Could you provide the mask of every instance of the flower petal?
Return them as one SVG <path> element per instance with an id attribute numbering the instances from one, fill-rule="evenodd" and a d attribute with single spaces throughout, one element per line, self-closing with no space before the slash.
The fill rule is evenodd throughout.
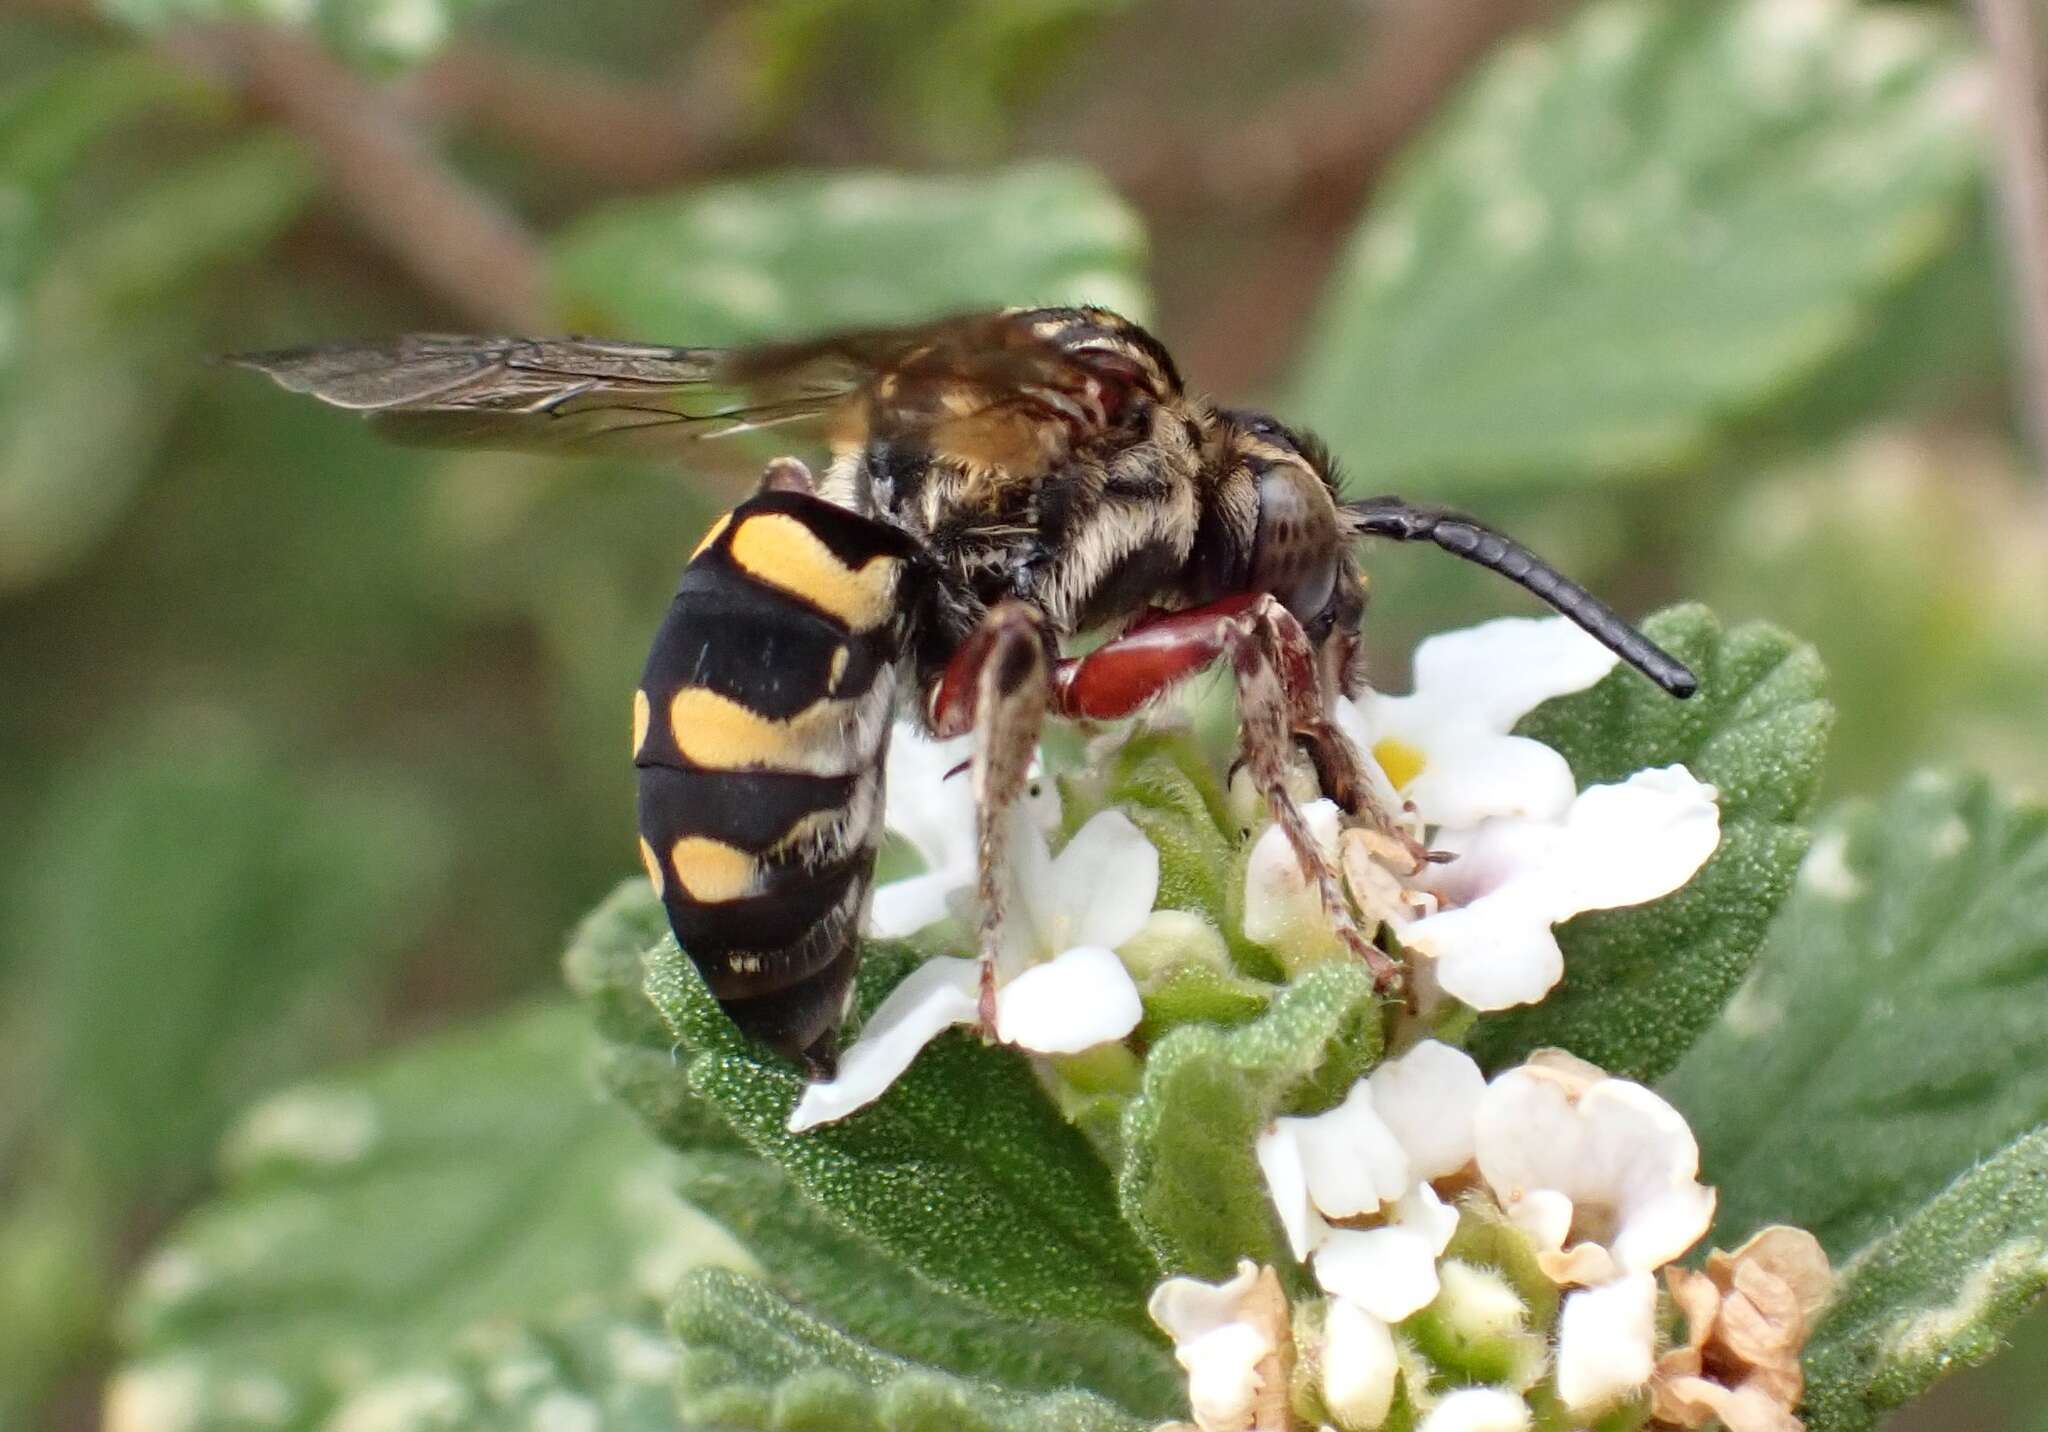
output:
<path id="1" fill-rule="evenodd" d="M 1501 1388 L 1479 1387 L 1456 1390 L 1437 1403 L 1420 1425 L 1419 1432 L 1528 1432 L 1532 1422 L 1530 1410 L 1521 1397 Z"/>
<path id="2" fill-rule="evenodd" d="M 1175 1354 L 1188 1374 L 1187 1396 L 1196 1427 L 1206 1430 L 1251 1429 L 1255 1402 L 1263 1384 L 1258 1365 L 1274 1351 L 1270 1342 L 1255 1326 L 1236 1321 L 1178 1347 Z"/>
<path id="3" fill-rule="evenodd" d="M 1052 863 L 1050 901 L 1033 914 L 1041 931 L 1056 930 L 1057 948 L 1073 945 L 1097 945 L 1113 949 L 1139 932 L 1152 910 L 1159 883 L 1159 854 L 1148 838 L 1121 811 L 1105 810 L 1092 817 L 1073 837 Z"/>
<path id="4" fill-rule="evenodd" d="M 1459 1215 L 1455 1207 L 1445 1202 L 1428 1183 L 1418 1183 L 1400 1198 L 1395 1205 L 1392 1216 L 1393 1223 L 1416 1232 L 1426 1240 L 1435 1256 L 1440 1256 L 1447 1249 L 1458 1228 Z"/>
<path id="5" fill-rule="evenodd" d="M 936 742 L 910 721 L 899 721 L 892 730 L 885 760 L 885 827 L 911 844 L 931 871 L 972 861 L 975 847 L 975 807 L 971 784 L 964 772 L 948 776 L 972 756 L 971 736 Z"/>
<path id="6" fill-rule="evenodd" d="M 1602 1286 L 1573 1292 L 1565 1299 L 1559 1325 L 1556 1379 L 1559 1396 L 1575 1413 L 1600 1409 L 1633 1392 L 1649 1380 L 1654 1364 L 1656 1285 L 1651 1273 L 1634 1273 Z"/>
<path id="7" fill-rule="evenodd" d="M 1427 753 L 1427 763 L 1402 792 L 1428 826 L 1469 827 L 1491 818 L 1557 819 L 1570 807 L 1578 790 L 1568 762 L 1558 752 L 1530 738 L 1488 733 L 1470 739 L 1435 742 Z"/>
<path id="8" fill-rule="evenodd" d="M 945 918 L 949 912 L 948 899 L 953 892 L 973 883 L 975 876 L 973 866 L 937 869 L 882 885 L 875 889 L 865 924 L 866 932 L 877 938 L 890 939 L 905 937 Z"/>
<path id="9" fill-rule="evenodd" d="M 1518 883 L 1463 907 L 1439 911 L 1401 929 L 1400 942 L 1434 961 L 1434 980 L 1443 991 L 1483 1013 L 1540 1001 L 1563 977 L 1563 956 L 1546 916 L 1527 887 Z"/>
<path id="10" fill-rule="evenodd" d="M 1332 1228 L 1314 1255 L 1313 1266 L 1317 1281 L 1326 1291 L 1357 1303 L 1361 1308 L 1390 1323 L 1399 1322 L 1432 1302 L 1440 1289 L 1435 1252 L 1429 1234 L 1399 1225 L 1362 1229 Z"/>
<path id="11" fill-rule="evenodd" d="M 1315 1211 L 1310 1200 L 1300 1144 L 1298 1120 L 1282 1119 L 1256 1137 L 1255 1154 L 1295 1259 L 1305 1262 L 1327 1227 Z"/>
<path id="12" fill-rule="evenodd" d="M 1413 661 L 1416 695 L 1438 709 L 1502 734 L 1543 701 L 1591 687 L 1616 665 L 1618 657 L 1566 618 L 1500 618 L 1471 628 L 1430 637 L 1418 646 Z"/>
<path id="13" fill-rule="evenodd" d="M 1135 983 L 1112 949 L 1084 945 L 1066 951 L 1047 963 L 1034 966 L 1002 985 L 997 994 L 997 1035 L 1004 1041 L 1041 1054 L 1072 1054 L 1125 1036 L 1138 1024 L 1144 1010 Z"/>
<path id="14" fill-rule="evenodd" d="M 876 1100 L 909 1066 L 924 1046 L 952 1024 L 972 1023 L 977 1017 L 979 961 L 943 956 L 928 961 L 903 980 L 878 1006 L 853 1044 L 842 1052 L 836 1078 L 807 1085 L 789 1118 L 788 1129 L 797 1133 L 838 1119 Z"/>
<path id="15" fill-rule="evenodd" d="M 1564 823 L 1564 843 L 1550 878 L 1560 893 L 1555 920 L 1584 911 L 1625 907 L 1658 898 L 1682 887 L 1706 861 L 1719 843 L 1719 812 L 1715 787 L 1696 781 L 1683 765 L 1639 771 L 1623 783 L 1590 787 L 1574 801 Z"/>
<path id="16" fill-rule="evenodd" d="M 1609 1270 L 1646 1273 L 1680 1255 L 1705 1233 L 1713 1215 L 1714 1193 L 1697 1182 L 1698 1146 L 1678 1111 L 1642 1085 L 1602 1076 L 1575 1061 L 1566 1064 L 1540 1055 L 1530 1063 L 1501 1073 L 1488 1087 L 1475 1120 L 1477 1162 L 1482 1175 L 1518 1225 L 1541 1221 L 1540 1243 L 1555 1250 L 1558 1222 L 1611 1229 L 1603 1245 L 1586 1239 L 1569 1249 L 1567 1261 L 1546 1260 L 1546 1270 L 1561 1281 L 1605 1281 Z M 1549 1205 L 1560 1200 L 1570 1212 L 1559 1215 Z"/>
<path id="17" fill-rule="evenodd" d="M 1435 1040 L 1425 1040 L 1404 1054 L 1381 1064 L 1369 1077 L 1375 1110 L 1405 1150 L 1414 1179 L 1429 1180 L 1452 1174 L 1472 1160 L 1474 1118 L 1487 1081 L 1468 1054 Z"/>
<path id="18" fill-rule="evenodd" d="M 1334 943 L 1317 893 L 1310 885 L 1284 832 L 1277 823 L 1269 825 L 1253 847 L 1246 866 L 1243 929 L 1246 938 L 1266 946 Z M 1341 813 L 1334 802 L 1326 799 L 1311 802 L 1302 809 L 1312 835 L 1333 861 L 1337 860 Z"/>
<path id="19" fill-rule="evenodd" d="M 1293 1127 L 1312 1204 L 1327 1219 L 1340 1219 L 1378 1212 L 1381 1205 L 1400 1197 L 1410 1184 L 1409 1163 L 1397 1139 L 1375 1112 L 1369 1082 L 1360 1079 L 1338 1107 L 1309 1118 L 1282 1118 L 1275 1123 Z"/>
<path id="20" fill-rule="evenodd" d="M 1336 1297 L 1328 1306 L 1321 1362 L 1324 1400 L 1330 1412 L 1346 1427 L 1373 1428 L 1386 1420 L 1394 1398 L 1399 1364 L 1389 1325 L 1348 1300 Z"/>
<path id="21" fill-rule="evenodd" d="M 1187 1276 L 1166 1279 L 1154 1291 L 1148 1303 L 1148 1316 L 1177 1344 L 1189 1342 L 1238 1319 L 1241 1306 L 1257 1281 L 1259 1269 L 1250 1259 L 1240 1259 L 1235 1276 L 1216 1285 Z"/>

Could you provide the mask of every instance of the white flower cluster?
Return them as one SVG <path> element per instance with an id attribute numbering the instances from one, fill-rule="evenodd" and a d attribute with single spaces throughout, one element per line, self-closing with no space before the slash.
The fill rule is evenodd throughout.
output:
<path id="1" fill-rule="evenodd" d="M 1009 901 L 997 969 L 996 1035 L 1005 1042 L 1039 1054 L 1073 1054 L 1128 1035 L 1143 1014 L 1137 986 L 1115 951 L 1139 935 L 1152 915 L 1159 882 L 1159 853 L 1129 819 L 1114 809 L 1096 814 L 1052 857 L 1045 833 L 1060 817 L 1052 782 L 1039 781 L 1035 793 L 1014 811 L 1010 837 Z M 908 935 L 944 917 L 975 882 L 975 815 L 969 782 L 959 773 L 968 756 L 968 741 L 933 742 L 906 723 L 892 737 L 887 770 L 889 828 L 911 842 L 927 864 L 926 873 L 878 888 L 868 918 L 869 933 L 886 938 Z M 839 1119 L 880 1097 L 932 1039 L 948 1028 L 978 1021 L 979 960 L 940 955 L 924 963 L 889 994 L 842 1056 L 836 1078 L 807 1086 L 788 1122 L 793 1133 Z"/>
<path id="2" fill-rule="evenodd" d="M 1290 1246 L 1327 1295 L 1315 1361 L 1322 1405 L 1344 1432 L 1365 1432 L 1386 1423 L 1407 1370 L 1406 1397 L 1426 1432 L 1479 1427 L 1527 1428 L 1532 1416 L 1522 1395 L 1547 1377 L 1573 1415 L 1593 1415 L 1649 1386 L 1656 1363 L 1656 1273 L 1704 1236 L 1716 1206 L 1713 1191 L 1697 1182 L 1697 1143 L 1678 1113 L 1647 1089 L 1548 1050 L 1487 1082 L 1469 1055 L 1427 1040 L 1359 1082 L 1339 1107 L 1311 1118 L 1279 1118 L 1258 1140 L 1257 1157 Z M 1153 1312 L 1207 1388 L 1195 1422 L 1205 1432 L 1244 1432 L 1260 1387 L 1247 1374 L 1258 1365 L 1249 1336 L 1214 1310 L 1217 1297 L 1250 1292 L 1244 1273 L 1210 1292 L 1204 1320 L 1189 1320 L 1194 1280 L 1170 1279 L 1153 1299 Z M 1541 1272 L 1563 1290 L 1554 1350 L 1511 1280 L 1481 1263 L 1445 1256 L 1461 1224 L 1463 1217 L 1502 1221 L 1529 1241 Z M 1432 1390 L 1399 1326 L 1426 1311 L 1435 1325 L 1455 1328 L 1468 1343 L 1496 1343 L 1507 1373 L 1480 1398 Z M 1227 1360 L 1197 1368 L 1215 1348 L 1230 1348 Z"/>
<path id="3" fill-rule="evenodd" d="M 1640 904 L 1678 890 L 1699 870 L 1719 842 L 1718 794 L 1679 765 L 1640 771 L 1621 783 L 1577 789 L 1564 757 L 1534 740 L 1510 734 L 1515 723 L 1546 699 L 1584 689 L 1613 669 L 1615 655 L 1563 619 L 1504 619 L 1424 641 L 1415 656 L 1416 690 L 1411 696 L 1371 695 L 1339 703 L 1338 723 L 1388 780 L 1387 805 L 1403 810 L 1413 836 L 1453 859 L 1416 866 L 1368 830 L 1342 831 L 1335 804 L 1319 802 L 1307 812 L 1327 856 L 1342 864 L 1353 897 L 1368 918 L 1387 926 L 1411 956 L 1411 978 L 1426 1005 L 1447 995 L 1483 1013 L 1540 1001 L 1563 976 L 1563 955 L 1551 929 L 1578 913 Z M 1269 829 L 1254 849 L 1247 877 L 1246 933 L 1288 952 L 1291 941 L 1325 939 L 1318 898 L 1303 879 L 1280 830 Z"/>
<path id="4" fill-rule="evenodd" d="M 1825 1259 L 1807 1235 L 1781 1229 L 1694 1274 L 1672 1266 L 1709 1228 L 1716 1196 L 1697 1180 L 1698 1146 L 1680 1114 L 1649 1090 L 1552 1050 L 1488 1079 L 1464 1052 L 1428 1038 L 1376 1068 L 1327 1113 L 1274 1120 L 1254 1149 L 1289 1249 L 1323 1296 L 1291 1309 L 1278 1272 L 1248 1262 L 1220 1285 L 1175 1277 L 1156 1290 L 1151 1313 L 1174 1340 L 1200 1432 L 1263 1432 L 1295 1426 L 1303 1404 L 1343 1432 L 1368 1432 L 1392 1421 L 1428 1432 L 1521 1432 L 1559 1406 L 1579 1425 L 1625 1403 L 1683 1428 L 1719 1418 L 1738 1432 L 1797 1432 L 1798 1350 L 1828 1284 Z M 1329 800 L 1307 806 L 1309 822 L 1369 929 L 1384 929 L 1406 953 L 1412 1002 L 1424 1016 L 1449 999 L 1482 1013 L 1540 1001 L 1564 974 L 1554 927 L 1581 912 L 1639 904 L 1683 887 L 1716 849 L 1720 834 L 1717 792 L 1676 764 L 1580 791 L 1563 756 L 1511 730 L 1543 700 L 1588 688 L 1612 670 L 1616 657 L 1565 620 L 1504 620 L 1427 640 L 1415 655 L 1416 692 L 1340 703 L 1337 720 L 1362 752 L 1397 831 L 1351 825 Z M 1048 780 L 1013 815 L 1004 944 L 996 966 L 996 1037 L 1035 1054 L 1071 1054 L 1126 1038 L 1144 1015 L 1139 983 L 1177 959 L 1228 967 L 1222 935 L 1198 913 L 1158 910 L 1160 854 L 1126 815 L 1097 813 L 1053 856 L 1046 841 L 1061 812 Z M 904 725 L 889 748 L 887 825 L 924 859 L 924 873 L 878 888 L 867 917 L 869 934 L 899 939 L 953 916 L 971 924 L 977 839 L 965 741 L 935 743 Z M 789 1121 L 796 1132 L 842 1117 L 881 1096 L 934 1036 L 978 1019 L 981 968 L 975 959 L 940 954 L 917 968 L 872 1014 L 831 1080 L 808 1086 Z M 1321 905 L 1281 831 L 1269 827 L 1247 855 L 1241 930 L 1291 971 L 1342 954 Z M 1659 1357 L 1659 1269 L 1689 1332 Z M 1501 1238 L 1522 1250 L 1504 1263 Z"/>
<path id="5" fill-rule="evenodd" d="M 1387 925 L 1411 955 L 1411 977 L 1425 1010 L 1448 995 L 1484 1012 L 1538 1000 L 1562 978 L 1563 958 L 1551 928 L 1579 912 L 1643 903 L 1681 887 L 1719 843 L 1717 794 L 1679 766 L 1639 772 L 1623 783 L 1578 790 L 1560 754 L 1510 729 L 1541 701 L 1590 686 L 1614 667 L 1615 656 L 1564 619 L 1505 619 L 1426 640 L 1415 654 L 1416 693 L 1339 702 L 1338 720 L 1385 782 L 1382 800 L 1449 861 L 1401 866 L 1399 844 L 1367 829 L 1345 830 L 1334 803 L 1314 801 L 1307 817 L 1370 922 Z M 1149 928 L 1159 883 L 1157 850 L 1117 811 L 1095 815 L 1054 859 L 1044 838 L 1060 814 L 1049 780 L 1014 815 L 1006 944 L 997 969 L 997 1037 L 1036 1054 L 1072 1053 L 1128 1035 L 1142 1015 L 1138 987 L 1116 954 Z M 976 838 L 966 739 L 934 743 L 906 722 L 892 736 L 887 767 L 887 825 L 924 859 L 925 872 L 877 889 L 867 919 L 868 933 L 888 939 L 912 934 L 961 910 L 975 882 Z M 808 1087 L 789 1121 L 794 1132 L 841 1118 L 878 1098 L 940 1031 L 977 1020 L 979 968 L 973 959 L 940 955 L 913 974 L 880 1006 L 843 1057 L 837 1078 Z M 1242 921 L 1246 937 L 1282 953 L 1328 955 L 1335 947 L 1320 905 L 1279 829 L 1270 827 L 1251 851 Z"/>

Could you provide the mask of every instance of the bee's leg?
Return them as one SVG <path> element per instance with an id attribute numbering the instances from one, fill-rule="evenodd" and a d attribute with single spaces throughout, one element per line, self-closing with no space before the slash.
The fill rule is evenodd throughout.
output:
<path id="1" fill-rule="evenodd" d="M 934 731 L 943 736 L 974 732 L 971 776 L 976 802 L 978 837 L 979 954 L 981 959 L 980 1024 L 985 1038 L 996 1032 L 995 961 L 1000 951 L 1010 810 L 1026 788 L 1051 690 L 1052 649 L 1042 614 L 1022 602 L 1008 601 L 995 606 L 953 657 L 933 692 L 929 714 Z"/>
<path id="2" fill-rule="evenodd" d="M 1317 889 L 1327 918 L 1341 941 L 1370 967 L 1382 987 L 1397 982 L 1400 967 L 1367 939 L 1350 913 L 1334 865 L 1318 846 L 1297 803 L 1287 789 L 1288 768 L 1297 734 L 1358 759 L 1323 711 L 1314 650 L 1298 621 L 1278 600 L 1266 594 L 1245 594 L 1145 622 L 1083 657 L 1059 663 L 1054 674 L 1053 706 L 1058 713 L 1080 719 L 1113 719 L 1131 715 L 1181 681 L 1227 657 L 1235 679 L 1245 762 L 1253 781 L 1293 849 L 1304 875 Z"/>

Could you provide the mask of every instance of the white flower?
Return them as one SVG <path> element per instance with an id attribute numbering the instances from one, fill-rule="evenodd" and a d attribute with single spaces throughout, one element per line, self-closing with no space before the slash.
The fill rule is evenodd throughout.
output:
<path id="1" fill-rule="evenodd" d="M 1680 1256 L 1704 1235 L 1713 1217 L 1715 1193 L 1697 1181 L 1698 1146 L 1682 1115 L 1640 1084 L 1616 1078 L 1558 1051 L 1541 1051 L 1529 1063 L 1496 1076 L 1479 1102 L 1475 1132 L 1478 1169 L 1512 1222 L 1536 1241 L 1540 1267 L 1554 1282 L 1592 1285 L 1655 1269 Z"/>
<path id="2" fill-rule="evenodd" d="M 1437 1403 L 1420 1425 L 1419 1432 L 1526 1432 L 1533 1423 L 1530 1410 L 1522 1398 L 1515 1393 L 1495 1388 L 1465 1388 L 1452 1392 Z"/>
<path id="3" fill-rule="evenodd" d="M 1309 882 L 1283 829 L 1275 821 L 1267 826 L 1247 857 L 1242 927 L 1246 938 L 1275 951 L 1286 959 L 1302 962 L 1340 949 L 1322 905 L 1319 893 Z M 1308 828 L 1327 858 L 1334 862 L 1338 857 L 1342 812 L 1333 800 L 1318 799 L 1301 807 Z"/>
<path id="4" fill-rule="evenodd" d="M 1385 1322 L 1397 1322 L 1432 1302 L 1439 1289 L 1436 1262 L 1456 1229 L 1457 1215 L 1424 1180 L 1455 1171 L 1471 1159 L 1473 1116 L 1485 1084 L 1470 1056 L 1435 1041 L 1426 1041 L 1355 1084 L 1341 1105 L 1319 1116 L 1279 1119 L 1257 1139 L 1256 1154 L 1294 1255 L 1311 1263 L 1321 1287 Z M 1378 1219 L 1377 1227 L 1332 1227 L 1334 1221 Z"/>
<path id="5" fill-rule="evenodd" d="M 1630 1273 L 1601 1286 L 1574 1291 L 1565 1298 L 1559 1324 L 1556 1383 L 1560 1398 L 1575 1412 L 1601 1409 L 1645 1385 L 1653 1372 L 1657 1289 L 1654 1277 L 1650 1272 Z"/>
<path id="6" fill-rule="evenodd" d="M 1158 890 L 1158 852 L 1128 818 L 1113 810 L 1097 814 L 1053 859 L 1029 809 L 1013 812 L 1009 901 L 997 974 L 996 1034 L 1003 1041 L 1040 1054 L 1074 1053 L 1127 1035 L 1143 1015 L 1139 992 L 1114 949 L 1143 929 Z M 791 1115 L 788 1128 L 795 1133 L 842 1117 L 878 1098 L 929 1042 L 948 1027 L 977 1022 L 981 967 L 976 959 L 941 956 L 926 962 L 885 998 L 841 1058 L 836 1079 L 808 1085 Z"/>
<path id="7" fill-rule="evenodd" d="M 976 885 L 978 840 L 973 786 L 964 768 L 971 758 L 973 742 L 971 735 L 935 742 L 913 722 L 899 721 L 892 732 L 884 767 L 885 827 L 915 849 L 926 867 L 921 873 L 880 886 L 874 892 L 866 920 L 866 932 L 878 938 L 901 938 L 947 917 L 959 897 Z M 1052 830 L 1059 822 L 1059 799 L 1052 781 L 1034 781 L 1024 802 L 1040 832 Z"/>
<path id="8" fill-rule="evenodd" d="M 1616 656 L 1566 618 L 1503 619 L 1427 639 L 1414 656 L 1415 692 L 1407 697 L 1370 693 L 1357 701 L 1338 701 L 1336 722 L 1362 751 L 1370 752 L 1400 797 L 1411 803 L 1427 826 L 1468 827 L 1493 817 L 1552 819 L 1571 803 L 1576 786 L 1564 757 L 1538 742 L 1509 734 L 1520 718 L 1548 699 L 1594 686 L 1616 664 Z"/>
<path id="9" fill-rule="evenodd" d="M 1289 1334 L 1288 1307 L 1275 1274 L 1244 1259 L 1233 1278 L 1216 1285 L 1185 1277 L 1168 1279 L 1156 1289 L 1147 1307 L 1151 1317 L 1174 1341 L 1176 1358 L 1188 1374 L 1189 1401 L 1196 1426 L 1204 1432 L 1241 1432 L 1278 1423 L 1259 1417 L 1262 1402 L 1283 1404 L 1289 1390 L 1283 1384 L 1281 1350 Z"/>
<path id="10" fill-rule="evenodd" d="M 1434 985 L 1481 1012 L 1539 1001 L 1563 976 L 1563 957 L 1551 927 L 1579 913 L 1644 903 L 1684 886 L 1719 844 L 1718 793 L 1677 765 L 1639 772 L 1620 784 L 1594 786 L 1568 801 L 1554 819 L 1492 819 L 1470 829 L 1442 830 L 1431 843 L 1458 858 L 1429 867 L 1417 878 L 1443 902 L 1439 910 L 1398 928 L 1402 944 L 1431 960 Z"/>
<path id="11" fill-rule="evenodd" d="M 1333 1299 L 1328 1310 L 1321 1361 L 1323 1396 L 1329 1411 L 1347 1427 L 1376 1428 L 1387 1418 L 1395 1395 L 1399 1366 L 1398 1353 L 1388 1324 L 1345 1299 Z"/>

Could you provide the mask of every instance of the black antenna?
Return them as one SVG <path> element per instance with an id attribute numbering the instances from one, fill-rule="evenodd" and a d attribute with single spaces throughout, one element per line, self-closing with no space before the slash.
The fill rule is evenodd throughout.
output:
<path id="1" fill-rule="evenodd" d="M 1675 698 L 1688 698 L 1698 690 L 1697 679 L 1690 669 L 1656 645 L 1595 596 L 1553 568 L 1526 547 L 1467 516 L 1442 509 L 1415 506 L 1388 495 L 1344 504 L 1359 533 L 1402 541 L 1427 540 L 1456 555 L 1501 574 L 1542 599 Z"/>

